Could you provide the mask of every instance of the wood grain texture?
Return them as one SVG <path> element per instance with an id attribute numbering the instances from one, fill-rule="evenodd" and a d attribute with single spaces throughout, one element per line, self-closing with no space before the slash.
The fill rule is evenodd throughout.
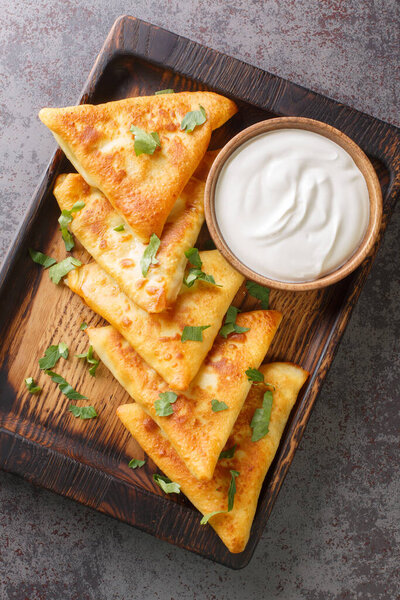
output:
<path id="1" fill-rule="evenodd" d="M 27 252 L 29 245 L 59 259 L 66 255 L 57 225 L 58 210 L 51 192 L 57 174 L 72 169 L 60 151 L 56 152 L 32 200 L 30 208 L 0 272 L 0 326 L 3 341 L 0 353 L 1 372 L 0 429 L 0 465 L 5 469 L 176 544 L 234 568 L 241 568 L 248 563 L 259 539 L 308 420 L 312 407 L 369 270 L 398 194 L 400 182 L 400 135 L 396 128 L 256 68 L 166 31 L 130 17 L 122 17 L 115 23 L 85 85 L 81 101 L 97 103 L 168 88 L 179 90 L 211 89 L 238 100 L 240 112 L 213 136 L 212 147 L 218 148 L 244 127 L 273 116 L 303 116 L 321 120 L 338 128 L 359 144 L 373 162 L 381 184 L 384 201 L 384 216 L 379 240 L 364 263 L 348 278 L 330 288 L 300 293 L 277 291 L 271 292 L 271 307 L 283 312 L 284 320 L 267 356 L 267 360 L 291 360 L 309 370 L 311 375 L 288 422 L 279 450 L 265 481 L 248 546 L 241 555 L 231 555 L 210 528 L 200 526 L 198 513 L 185 498 L 166 498 L 150 477 L 156 469 L 150 460 L 143 469 L 133 471 L 126 466 L 130 458 L 143 456 L 142 452 L 115 417 L 115 407 L 128 401 L 128 397 L 103 366 L 99 366 L 97 378 L 91 378 L 83 361 L 72 356 L 87 349 L 86 335 L 78 329 L 82 319 L 93 325 L 103 322 L 66 289 L 51 283 L 47 273 L 29 259 Z M 86 394 L 99 413 L 99 418 L 88 422 L 75 419 L 67 410 L 69 402 L 47 376 L 39 373 L 37 361 L 49 344 L 64 341 L 70 346 L 70 358 L 54 367 L 79 391 Z M 41 396 L 30 396 L 25 389 L 24 379 L 32 375 L 44 387 Z M 249 310 L 257 305 L 241 288 L 234 303 Z M 204 248 L 208 235 L 205 227 L 199 237 Z M 78 245 L 76 255 L 85 261 L 89 258 Z"/>

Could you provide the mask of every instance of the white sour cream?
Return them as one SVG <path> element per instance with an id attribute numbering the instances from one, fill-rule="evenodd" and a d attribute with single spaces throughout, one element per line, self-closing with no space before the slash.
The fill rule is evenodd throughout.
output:
<path id="1" fill-rule="evenodd" d="M 284 282 L 301 282 L 312 281 L 337 269 L 352 255 L 362 241 L 369 222 L 369 195 L 365 178 L 348 153 L 338 145 L 324 136 L 303 129 L 281 129 L 256 136 L 237 149 L 229 158 L 221 169 L 215 189 L 215 214 L 221 233 L 227 244 L 240 261 L 261 275 Z"/>

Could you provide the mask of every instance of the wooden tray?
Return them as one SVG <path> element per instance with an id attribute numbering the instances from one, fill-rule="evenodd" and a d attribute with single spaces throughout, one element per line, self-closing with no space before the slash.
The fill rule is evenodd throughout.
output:
<path id="1" fill-rule="evenodd" d="M 264 484 L 249 543 L 245 551 L 238 555 L 231 555 L 209 526 L 201 527 L 199 514 L 185 498 L 167 498 L 151 479 L 155 466 L 150 462 L 142 469 L 134 471 L 128 468 L 129 458 L 142 456 L 142 452 L 114 415 L 116 406 L 129 400 L 128 396 L 112 378 L 104 366 L 99 367 L 97 379 L 89 377 L 85 366 L 77 359 L 64 360 L 57 370 L 95 405 L 100 415 L 98 419 L 86 422 L 76 419 L 66 410 L 69 402 L 47 376 L 40 374 L 37 361 L 48 345 L 64 340 L 69 344 L 71 356 L 87 349 L 87 337 L 78 328 L 83 319 L 93 324 L 102 322 L 66 288 L 51 283 L 48 274 L 30 260 L 27 250 L 30 245 L 60 259 L 66 255 L 56 221 L 59 211 L 51 192 L 56 174 L 72 169 L 59 149 L 55 154 L 33 198 L 22 226 L 4 262 L 0 275 L 1 384 L 0 417 L 0 466 L 31 481 L 133 525 L 156 536 L 233 568 L 243 568 L 252 556 L 308 420 L 312 407 L 373 261 L 378 245 L 359 269 L 344 281 L 323 291 L 304 293 L 271 292 L 271 306 L 284 312 L 284 320 L 267 358 L 295 361 L 310 371 L 311 375 L 293 411 L 278 452 Z M 212 89 L 235 99 L 240 107 L 239 114 L 212 138 L 213 147 L 219 147 L 240 130 L 257 121 L 279 115 L 299 115 L 324 121 L 340 129 L 358 143 L 372 160 L 380 179 L 384 200 L 384 215 L 381 238 L 393 208 L 400 182 L 399 129 L 244 63 L 132 17 L 121 17 L 114 25 L 84 87 L 81 102 L 97 103 L 135 95 L 150 94 L 165 87 L 180 90 Z M 38 379 L 45 389 L 40 396 L 30 396 L 25 389 L 24 380 L 28 375 Z M 248 308 L 256 305 L 242 293 L 237 300 Z"/>

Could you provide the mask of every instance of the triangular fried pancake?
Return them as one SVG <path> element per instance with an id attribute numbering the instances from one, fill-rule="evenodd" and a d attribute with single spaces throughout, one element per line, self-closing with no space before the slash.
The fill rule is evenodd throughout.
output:
<path id="1" fill-rule="evenodd" d="M 147 275 L 143 278 L 140 262 L 146 247 L 119 215 L 105 197 L 99 190 L 88 185 L 79 174 L 59 175 L 54 190 L 54 194 L 61 209 L 70 209 L 78 201 L 82 201 L 86 204 L 82 210 L 72 213 L 73 220 L 69 226 L 72 232 L 102 268 L 112 276 L 129 298 L 148 312 L 162 312 L 175 301 L 181 286 L 186 264 L 185 251 L 194 246 L 204 219 L 204 183 L 192 177 L 177 200 L 163 230 L 160 247 L 157 253 L 157 264 L 150 265 Z M 115 231 L 117 226 L 124 226 L 123 231 Z"/>
<path id="2" fill-rule="evenodd" d="M 136 234 L 144 243 L 148 243 L 150 236 L 154 233 L 160 236 L 167 218 L 174 204 L 202 159 L 209 144 L 212 129 L 220 126 L 236 112 L 237 108 L 231 100 L 210 92 L 185 92 L 174 94 L 168 94 L 131 98 L 99 105 L 83 105 L 64 108 L 43 108 L 38 115 L 43 123 L 49 127 L 67 157 L 88 184 L 101 190 L 114 207 L 124 218 Z M 137 157 L 134 149 L 135 137 L 130 131 L 132 124 L 148 133 L 155 132 L 159 135 L 161 146 L 151 154 L 141 154 Z M 205 123 L 196 127 L 191 133 L 180 129 L 182 120 L 188 112 L 198 110 L 200 106 L 204 107 L 207 117 Z"/>
<path id="3" fill-rule="evenodd" d="M 255 409 L 262 407 L 263 386 L 253 386 L 238 417 L 227 445 L 227 450 L 237 445 L 233 458 L 218 461 L 212 480 L 204 482 L 197 479 L 191 474 L 171 444 L 154 421 L 135 403 L 118 407 L 117 412 L 119 417 L 144 450 L 163 472 L 173 481 L 180 484 L 182 491 L 201 513 L 206 514 L 219 510 L 226 511 L 228 491 L 231 479 L 230 469 L 240 473 L 236 478 L 236 491 L 233 508 L 230 512 L 222 513 L 211 517 L 209 522 L 231 553 L 242 553 L 247 543 L 263 481 L 275 455 L 285 426 L 298 394 L 309 374 L 301 368 L 289 363 L 273 363 L 260 367 L 266 380 L 275 386 L 268 434 L 257 442 L 251 442 L 252 431 L 250 425 Z"/>
<path id="4" fill-rule="evenodd" d="M 197 373 L 220 328 L 223 317 L 233 299 L 243 280 L 243 276 L 233 269 L 217 250 L 200 252 L 204 272 L 213 276 L 218 286 L 199 281 L 189 288 L 183 285 L 175 303 L 172 308 L 164 313 L 150 314 L 136 305 L 122 292 L 116 282 L 95 263 L 83 266 L 69 273 L 67 280 L 69 287 L 83 298 L 86 303 L 119 331 L 150 366 L 154 368 L 173 389 L 185 390 Z M 184 326 L 209 326 L 202 333 L 203 341 L 180 341 Z"/>
<path id="5" fill-rule="evenodd" d="M 228 438 L 250 388 L 250 383 L 245 372 L 249 368 L 257 368 L 265 356 L 281 318 L 280 312 L 272 311 L 254 311 L 239 315 L 237 321 L 240 326 L 250 328 L 246 333 L 229 335 L 227 339 L 218 336 L 205 361 L 187 391 L 179 393 L 178 397 L 172 406 L 173 412 L 170 416 L 160 416 L 156 414 L 155 404 L 160 394 L 171 390 L 167 383 L 152 369 L 139 356 L 117 331 L 112 328 L 103 328 L 87 330 L 91 344 L 101 359 L 136 402 L 140 404 L 162 429 L 190 471 L 198 479 L 211 479 L 220 453 Z M 228 408 L 217 412 L 213 412 L 212 403 L 214 399 L 225 402 Z"/>

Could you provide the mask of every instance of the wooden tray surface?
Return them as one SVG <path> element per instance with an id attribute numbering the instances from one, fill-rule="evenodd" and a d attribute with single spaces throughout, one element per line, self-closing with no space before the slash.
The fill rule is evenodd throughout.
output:
<path id="1" fill-rule="evenodd" d="M 103 322 L 63 285 L 55 286 L 44 271 L 30 260 L 27 251 L 29 245 L 61 260 L 66 254 L 57 223 L 59 211 L 51 192 L 57 173 L 73 170 L 59 149 L 53 157 L 33 198 L 21 228 L 4 262 L 0 275 L 0 329 L 2 333 L 0 356 L 0 466 L 33 482 L 135 526 L 156 536 L 233 568 L 245 567 L 253 554 L 310 415 L 311 410 L 372 263 L 379 242 L 359 269 L 339 284 L 321 291 L 298 293 L 271 291 L 271 307 L 283 311 L 284 320 L 267 356 L 268 361 L 276 359 L 296 362 L 311 372 L 286 428 L 279 450 L 264 483 L 249 543 L 244 553 L 231 555 L 210 527 L 200 526 L 200 515 L 184 497 L 166 497 L 151 478 L 156 466 L 149 460 L 144 468 L 133 471 L 127 467 L 131 457 L 142 457 L 143 452 L 116 418 L 115 407 L 131 400 L 103 365 L 99 366 L 97 378 L 91 378 L 83 361 L 74 358 L 58 363 L 57 369 L 76 389 L 88 396 L 99 412 L 99 418 L 86 422 L 75 418 L 66 410 L 70 402 L 38 367 L 37 360 L 51 343 L 67 342 L 71 356 L 88 348 L 87 336 L 78 329 L 83 319 L 92 325 Z M 164 88 L 183 90 L 211 89 L 236 99 L 240 112 L 212 138 L 212 146 L 217 149 L 244 127 L 269 117 L 293 115 L 315 118 L 337 127 L 362 147 L 374 164 L 381 183 L 384 200 L 384 215 L 381 238 L 394 205 L 400 182 L 399 129 L 249 65 L 132 17 L 125 16 L 116 21 L 97 59 L 83 91 L 81 102 L 97 103 L 137 95 L 145 95 Z M 26 392 L 24 380 L 31 375 L 45 388 L 39 397 Z M 243 308 L 253 308 L 257 305 L 240 290 L 235 303 Z M 89 256 L 77 245 L 77 256 L 87 261 Z M 203 231 L 201 238 L 204 242 L 208 232 Z"/>

